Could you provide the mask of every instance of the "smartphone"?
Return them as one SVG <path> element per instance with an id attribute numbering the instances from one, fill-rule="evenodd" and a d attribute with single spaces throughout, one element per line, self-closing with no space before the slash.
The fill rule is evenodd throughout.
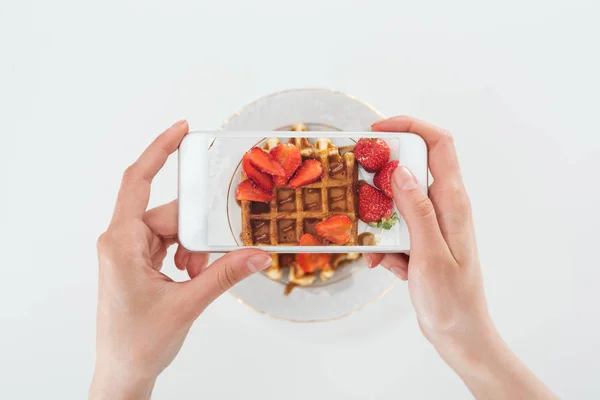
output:
<path id="1" fill-rule="evenodd" d="M 374 186 L 374 175 L 367 156 L 376 152 L 389 153 L 389 161 L 398 160 L 399 165 L 408 167 L 416 177 L 426 194 L 428 185 L 427 148 L 423 139 L 416 134 L 397 132 L 323 132 L 314 131 L 222 132 L 194 131 L 185 136 L 179 148 L 178 192 L 179 206 L 179 243 L 192 252 L 226 252 L 246 247 L 257 247 L 273 253 L 385 253 L 408 252 L 410 248 L 409 232 L 393 201 Z"/>

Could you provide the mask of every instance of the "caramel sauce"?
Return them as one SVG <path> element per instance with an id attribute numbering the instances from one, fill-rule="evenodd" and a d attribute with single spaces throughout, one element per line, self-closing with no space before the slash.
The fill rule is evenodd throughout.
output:
<path id="1" fill-rule="evenodd" d="M 339 155 L 329 156 L 329 172 L 328 170 L 329 176 L 333 179 L 342 179 L 345 175 L 345 166 L 340 156 Z"/>
<path id="2" fill-rule="evenodd" d="M 287 285 L 286 286 L 284 292 L 284 296 L 288 296 L 297 285 L 296 284 L 291 282 Z"/>
<path id="3" fill-rule="evenodd" d="M 316 236 L 316 224 L 322 221 L 319 219 L 305 219 L 304 222 L 304 233 L 307 233 Z"/>
<path id="4" fill-rule="evenodd" d="M 374 234 L 373 234 L 369 232 L 365 232 L 363 233 L 362 233 L 358 236 L 357 241 L 358 245 L 363 246 L 373 246 L 377 244 L 376 238 L 375 238 Z"/>
<path id="5" fill-rule="evenodd" d="M 344 167 L 343 163 L 339 162 L 341 163 L 337 163 L 331 166 L 329 170 L 332 175 L 334 175 L 341 171 Z"/>
<path id="6" fill-rule="evenodd" d="M 270 210 L 269 203 L 260 202 L 256 202 L 252 201 L 250 205 L 250 212 L 253 214 L 258 214 L 269 213 Z"/>
<path id="7" fill-rule="evenodd" d="M 251 222 L 253 234 L 254 243 L 261 244 L 269 244 L 270 242 L 269 225 L 268 221 L 256 220 Z"/>
<path id="8" fill-rule="evenodd" d="M 286 219 L 278 221 L 278 234 L 279 242 L 284 243 L 282 242 L 287 242 L 287 243 L 296 241 L 296 221 L 291 219 L 285 220 Z"/>
<path id="9" fill-rule="evenodd" d="M 284 268 L 287 267 L 292 267 L 295 263 L 295 254 L 281 254 L 279 255 L 280 261 L 280 267 Z"/>
<path id="10" fill-rule="evenodd" d="M 287 232 L 291 231 L 294 227 L 291 225 L 287 225 L 289 226 L 282 227 L 281 231 L 285 233 L 286 232 Z"/>
<path id="11" fill-rule="evenodd" d="M 277 191 L 277 207 L 279 211 L 296 211 L 295 196 L 295 190 L 291 189 L 281 189 Z"/>
<path id="12" fill-rule="evenodd" d="M 269 236 L 266 232 L 255 237 L 255 241 L 258 243 L 269 243 Z"/>
<path id="13" fill-rule="evenodd" d="M 329 211 L 346 211 L 347 207 L 346 200 L 346 187 L 333 187 L 328 190 Z"/>
<path id="14" fill-rule="evenodd" d="M 316 211 L 321 209 L 321 189 L 305 189 L 303 192 L 303 198 L 304 206 L 305 210 L 310 211 Z"/>

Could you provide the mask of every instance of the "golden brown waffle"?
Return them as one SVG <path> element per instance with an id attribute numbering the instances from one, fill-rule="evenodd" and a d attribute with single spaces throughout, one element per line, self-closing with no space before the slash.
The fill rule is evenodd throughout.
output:
<path id="1" fill-rule="evenodd" d="M 316 139 L 316 150 L 306 138 L 293 138 L 289 141 L 299 147 L 303 159 L 312 158 L 320 159 L 325 173 L 320 181 L 294 189 L 287 186 L 275 189 L 275 198 L 268 203 L 241 201 L 242 215 L 242 241 L 245 246 L 260 245 L 282 246 L 280 245 L 297 246 L 303 233 L 309 233 L 316 236 L 315 225 L 333 215 L 346 215 L 352 222 L 351 236 L 346 246 L 357 245 L 357 220 L 355 186 L 357 179 L 357 164 L 351 151 L 340 156 L 338 150 L 329 139 L 321 138 Z M 267 140 L 263 150 L 268 151 L 280 143 L 275 137 Z"/>
<path id="2" fill-rule="evenodd" d="M 320 181 L 295 189 L 289 187 L 275 188 L 275 199 L 268 203 L 259 203 L 242 201 L 242 240 L 244 245 L 298 245 L 299 238 L 305 233 L 316 235 L 315 224 L 335 214 L 342 214 L 348 216 L 352 222 L 351 238 L 346 245 L 355 245 L 357 241 L 357 226 L 355 185 L 358 177 L 358 169 L 352 152 L 345 152 L 340 157 L 340 150 L 327 138 L 316 138 L 316 147 L 306 138 L 292 138 L 288 141 L 295 145 L 299 150 L 303 160 L 310 159 L 319 159 L 324 167 L 324 175 Z M 288 278 L 291 283 L 303 286 L 311 285 L 316 279 L 316 273 L 306 273 L 297 266 L 296 254 L 271 254 L 273 263 L 265 272 L 268 277 L 278 281 L 283 278 L 283 268 L 289 268 Z M 337 267 L 348 261 L 360 258 L 360 253 L 330 254 L 331 264 L 320 272 L 320 279 L 326 280 L 332 277 Z M 269 138 L 262 149 L 269 151 L 280 143 L 278 138 Z M 303 124 L 293 126 L 292 130 L 302 131 L 307 129 Z"/>
<path id="3" fill-rule="evenodd" d="M 272 254 L 273 263 L 267 271 L 267 275 L 272 279 L 277 280 L 281 280 L 283 268 L 289 268 L 288 279 L 289 283 L 284 292 L 287 296 L 295 286 L 307 286 L 312 284 L 316 279 L 316 273 L 306 273 L 297 266 L 297 254 Z M 337 269 L 352 261 L 356 260 L 361 257 L 361 253 L 337 253 L 333 254 L 329 254 L 330 258 L 330 265 L 322 270 L 319 274 L 321 281 L 326 281 L 332 277 Z"/>

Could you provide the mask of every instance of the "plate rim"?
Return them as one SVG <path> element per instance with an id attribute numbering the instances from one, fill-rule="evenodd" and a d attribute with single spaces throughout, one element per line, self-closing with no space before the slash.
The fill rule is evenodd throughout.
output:
<path id="1" fill-rule="evenodd" d="M 241 305 L 262 315 L 278 320 L 282 320 L 297 323 L 319 323 L 333 321 L 345 318 L 359 312 L 383 298 L 397 283 L 400 279 L 396 277 L 392 280 L 389 286 L 371 300 L 343 314 L 337 316 L 325 318 L 307 319 L 298 319 L 280 316 L 257 308 L 249 304 L 230 290 L 226 292 L 235 299 Z M 365 106 L 371 110 L 383 120 L 388 117 L 370 104 L 350 94 L 337 90 L 326 88 L 315 88 L 294 88 L 277 91 L 264 95 L 248 103 L 241 107 L 234 113 L 223 121 L 217 130 L 218 132 L 222 132 L 232 119 L 237 117 L 248 108 L 271 97 L 292 92 L 327 92 L 344 96 Z"/>

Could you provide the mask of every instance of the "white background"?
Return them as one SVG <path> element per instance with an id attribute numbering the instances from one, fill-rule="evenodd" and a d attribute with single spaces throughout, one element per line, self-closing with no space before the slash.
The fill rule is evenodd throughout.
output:
<path id="1" fill-rule="evenodd" d="M 474 211 L 490 309 L 502 335 L 527 364 L 564 399 L 599 399 L 600 353 L 598 232 L 600 195 L 598 175 L 600 168 L 598 18 L 600 9 L 596 0 L 544 1 L 523 0 L 387 1 L 314 0 L 296 1 L 132 1 L 1 0 L 0 5 L 0 260 L 2 271 L 0 298 L 0 399 L 85 398 L 93 367 L 97 267 L 94 241 L 107 225 L 122 171 L 162 129 L 184 116 L 197 129 L 214 129 L 238 108 L 264 94 L 292 87 L 328 87 L 348 92 L 389 114 L 412 114 L 453 131 Z M 419 333 L 404 284 L 399 284 L 383 300 L 346 319 L 323 324 L 291 324 L 255 314 L 224 295 L 196 322 L 180 355 L 158 380 L 154 398 L 368 399 L 469 399 L 468 391 Z M 153 187 L 152 206 L 173 199 L 176 192 L 176 169 L 172 159 Z M 176 279 L 185 279 L 169 261 L 165 270 Z"/>

